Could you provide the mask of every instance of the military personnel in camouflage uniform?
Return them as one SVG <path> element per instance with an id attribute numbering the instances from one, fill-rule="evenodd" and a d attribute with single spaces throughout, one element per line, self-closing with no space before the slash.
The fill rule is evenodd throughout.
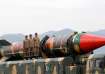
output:
<path id="1" fill-rule="evenodd" d="M 29 47 L 29 40 L 27 35 L 26 34 L 24 41 L 23 40 L 23 45 L 24 51 L 23 49 L 25 59 L 28 55 Z"/>
<path id="2" fill-rule="evenodd" d="M 34 45 L 34 41 L 32 37 L 32 34 L 30 34 L 29 37 L 29 57 L 33 57 L 34 55 L 33 56 Z"/>
<path id="3" fill-rule="evenodd" d="M 33 38 L 34 42 L 34 55 L 37 59 L 40 54 L 40 49 L 39 44 L 40 46 L 40 40 L 37 33 L 35 33 L 35 37 Z"/>

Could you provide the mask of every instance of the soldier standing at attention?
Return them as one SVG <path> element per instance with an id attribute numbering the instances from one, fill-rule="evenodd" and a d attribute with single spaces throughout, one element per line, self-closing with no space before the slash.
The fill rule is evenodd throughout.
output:
<path id="1" fill-rule="evenodd" d="M 34 41 L 32 37 L 32 34 L 30 34 L 29 37 L 29 57 L 33 58 L 31 57 L 35 56 L 33 54 L 34 45 Z"/>
<path id="2" fill-rule="evenodd" d="M 35 37 L 33 38 L 34 42 L 34 54 L 35 58 L 38 58 L 40 55 L 40 40 L 37 33 L 35 33 Z"/>
<path id="3" fill-rule="evenodd" d="M 23 48 L 24 56 L 26 58 L 27 58 L 29 49 L 29 40 L 27 35 L 26 35 L 24 41 L 23 42 L 23 46 L 24 50 Z"/>

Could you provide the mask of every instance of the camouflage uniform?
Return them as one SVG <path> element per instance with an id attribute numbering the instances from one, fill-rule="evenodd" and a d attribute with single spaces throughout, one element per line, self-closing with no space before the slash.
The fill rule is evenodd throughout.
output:
<path id="1" fill-rule="evenodd" d="M 34 56 L 37 57 L 38 57 L 40 52 L 39 49 L 40 51 L 39 47 L 40 49 L 39 43 L 40 45 L 40 40 L 36 33 L 35 32 L 35 37 L 33 38 L 34 42 Z"/>

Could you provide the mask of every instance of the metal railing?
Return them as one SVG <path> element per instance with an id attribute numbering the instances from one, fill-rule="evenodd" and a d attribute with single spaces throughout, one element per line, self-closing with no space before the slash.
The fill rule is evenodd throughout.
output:
<path id="1" fill-rule="evenodd" d="M 35 59 L 34 60 L 30 60 L 16 61 L 11 61 L 0 63 L 0 74 L 4 73 L 5 74 L 85 74 L 85 69 L 84 71 L 85 67 L 83 65 L 73 66 L 68 65 L 70 64 L 66 65 L 65 65 L 62 63 L 63 59 L 62 61 L 58 61 L 58 59 L 53 61 L 48 61 L 46 62 L 47 59 L 37 59 L 39 60 Z"/>

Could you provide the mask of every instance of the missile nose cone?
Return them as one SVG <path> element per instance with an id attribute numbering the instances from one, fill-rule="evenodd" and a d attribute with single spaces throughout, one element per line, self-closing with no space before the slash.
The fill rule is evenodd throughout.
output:
<path id="1" fill-rule="evenodd" d="M 89 34 L 82 34 L 80 37 L 80 48 L 82 52 L 87 53 L 93 51 L 95 49 L 105 45 L 105 37 L 95 35 Z"/>

